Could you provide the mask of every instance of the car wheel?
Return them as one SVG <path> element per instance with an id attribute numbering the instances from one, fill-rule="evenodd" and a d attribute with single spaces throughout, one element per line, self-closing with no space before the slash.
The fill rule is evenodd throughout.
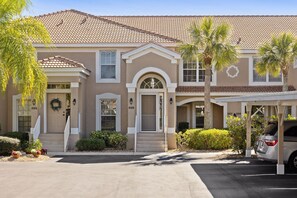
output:
<path id="1" fill-rule="evenodd" d="M 297 172 L 297 152 L 296 151 L 290 156 L 288 164 L 289 165 L 289 169 L 294 172 Z"/>

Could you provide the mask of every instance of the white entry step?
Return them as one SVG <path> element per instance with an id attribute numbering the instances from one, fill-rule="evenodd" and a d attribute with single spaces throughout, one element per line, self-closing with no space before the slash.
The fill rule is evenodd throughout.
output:
<path id="1" fill-rule="evenodd" d="M 137 146 L 136 151 L 139 152 L 163 152 L 167 150 L 167 144 L 165 141 L 165 135 L 164 133 L 152 132 L 141 132 L 137 133 Z"/>
<path id="2" fill-rule="evenodd" d="M 39 136 L 39 138 L 43 145 L 43 148 L 46 148 L 48 152 L 63 152 L 64 150 L 64 134 L 62 133 L 48 133 L 42 134 L 42 132 Z"/>

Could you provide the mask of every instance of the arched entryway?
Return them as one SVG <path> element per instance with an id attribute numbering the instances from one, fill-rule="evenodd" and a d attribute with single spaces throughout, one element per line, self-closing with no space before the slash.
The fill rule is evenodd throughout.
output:
<path id="1" fill-rule="evenodd" d="M 166 83 L 163 78 L 156 74 L 147 74 L 139 79 L 138 83 L 137 92 L 138 102 L 137 106 L 139 118 L 139 123 L 140 127 L 139 128 L 140 132 L 164 132 L 166 113 L 165 108 L 166 110 Z"/>

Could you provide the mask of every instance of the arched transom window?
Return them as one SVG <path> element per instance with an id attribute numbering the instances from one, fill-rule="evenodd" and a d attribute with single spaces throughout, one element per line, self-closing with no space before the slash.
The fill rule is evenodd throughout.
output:
<path id="1" fill-rule="evenodd" d="M 147 78 L 141 83 L 140 88 L 143 89 L 163 89 L 163 85 L 161 81 L 159 79 L 152 77 L 148 77 L 150 78 Z"/>

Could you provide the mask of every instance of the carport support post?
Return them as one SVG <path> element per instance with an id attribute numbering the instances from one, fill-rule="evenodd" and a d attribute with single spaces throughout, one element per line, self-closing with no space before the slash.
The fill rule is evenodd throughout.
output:
<path id="1" fill-rule="evenodd" d="M 246 129 L 246 150 L 245 157 L 249 157 L 250 159 L 251 155 L 251 115 L 252 105 L 249 103 L 248 102 L 246 108 L 247 112 Z"/>
<path id="2" fill-rule="evenodd" d="M 278 155 L 277 170 L 277 174 L 279 175 L 283 175 L 285 173 L 283 159 L 283 151 L 284 133 L 284 129 L 283 125 L 284 117 L 284 106 L 281 105 L 279 101 L 277 106 L 278 108 Z"/>

